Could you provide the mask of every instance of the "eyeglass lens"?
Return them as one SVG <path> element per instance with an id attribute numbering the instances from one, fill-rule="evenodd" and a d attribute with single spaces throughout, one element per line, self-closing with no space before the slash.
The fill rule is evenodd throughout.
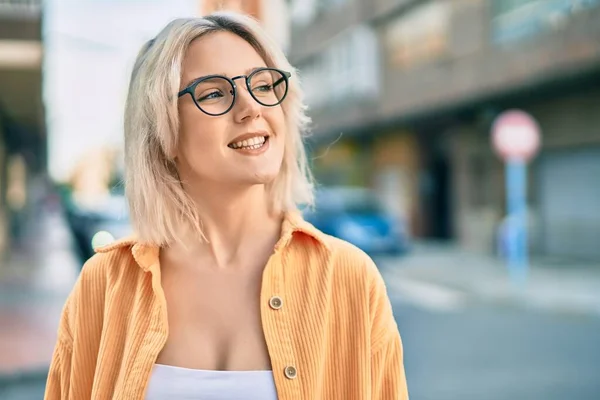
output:
<path id="1" fill-rule="evenodd" d="M 213 77 L 197 84 L 194 93 L 194 97 L 197 104 L 203 111 L 209 114 L 221 114 L 225 112 L 232 106 L 234 99 L 234 89 L 229 80 L 221 77 Z M 260 104 L 266 106 L 274 106 L 280 103 L 287 91 L 287 81 L 281 72 L 274 70 L 262 70 L 252 75 L 248 83 L 252 97 Z"/>

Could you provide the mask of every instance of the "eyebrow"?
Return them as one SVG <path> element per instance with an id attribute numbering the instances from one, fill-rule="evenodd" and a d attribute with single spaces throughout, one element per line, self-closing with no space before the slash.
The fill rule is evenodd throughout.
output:
<path id="1" fill-rule="evenodd" d="M 194 78 L 189 81 L 185 84 L 183 88 L 187 88 L 196 82 L 209 76 L 216 76 L 218 75 L 227 77 L 227 74 L 223 73 L 218 73 L 214 74 L 206 75 Z M 261 68 L 268 68 L 266 67 L 252 67 L 243 72 L 245 76 L 249 75 L 253 72 Z"/>

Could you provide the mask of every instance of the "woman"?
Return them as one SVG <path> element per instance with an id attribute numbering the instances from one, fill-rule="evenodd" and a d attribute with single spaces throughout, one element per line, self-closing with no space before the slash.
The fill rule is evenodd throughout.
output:
<path id="1" fill-rule="evenodd" d="M 219 13 L 204 18 L 175 20 L 141 50 L 133 69 L 125 116 L 126 189 L 136 236 L 104 246 L 87 262 L 65 306 L 47 385 L 46 399 L 283 399 L 407 399 L 400 338 L 382 278 L 370 258 L 350 244 L 324 234 L 303 220 L 295 207 L 312 202 L 312 184 L 300 135 L 307 122 L 296 75 L 280 49 L 268 39 L 255 21 L 237 14 Z"/>

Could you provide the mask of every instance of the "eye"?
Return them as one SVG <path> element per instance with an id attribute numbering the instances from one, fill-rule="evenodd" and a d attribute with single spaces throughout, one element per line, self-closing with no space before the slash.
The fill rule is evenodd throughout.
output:
<path id="1" fill-rule="evenodd" d="M 207 100 L 211 100 L 220 98 L 224 97 L 223 93 L 219 90 L 216 90 L 209 93 L 198 98 L 197 99 L 198 102 L 201 102 Z"/>
<path id="2" fill-rule="evenodd" d="M 272 90 L 273 90 L 273 85 L 261 85 L 263 86 L 259 86 L 254 90 L 259 90 L 263 92 L 268 92 Z"/>
<path id="3" fill-rule="evenodd" d="M 254 92 L 258 91 L 259 92 L 269 92 L 273 90 L 273 85 L 271 84 L 263 83 L 265 84 L 260 84 L 254 87 L 253 90 Z"/>

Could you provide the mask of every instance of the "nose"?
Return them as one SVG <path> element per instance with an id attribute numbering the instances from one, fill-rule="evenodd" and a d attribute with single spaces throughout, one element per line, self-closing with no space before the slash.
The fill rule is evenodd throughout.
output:
<path id="1" fill-rule="evenodd" d="M 261 114 L 262 107 L 251 95 L 245 85 L 244 86 L 240 85 L 237 89 L 236 98 L 236 102 L 234 106 L 234 115 L 236 122 L 240 123 L 245 121 L 257 119 Z"/>

